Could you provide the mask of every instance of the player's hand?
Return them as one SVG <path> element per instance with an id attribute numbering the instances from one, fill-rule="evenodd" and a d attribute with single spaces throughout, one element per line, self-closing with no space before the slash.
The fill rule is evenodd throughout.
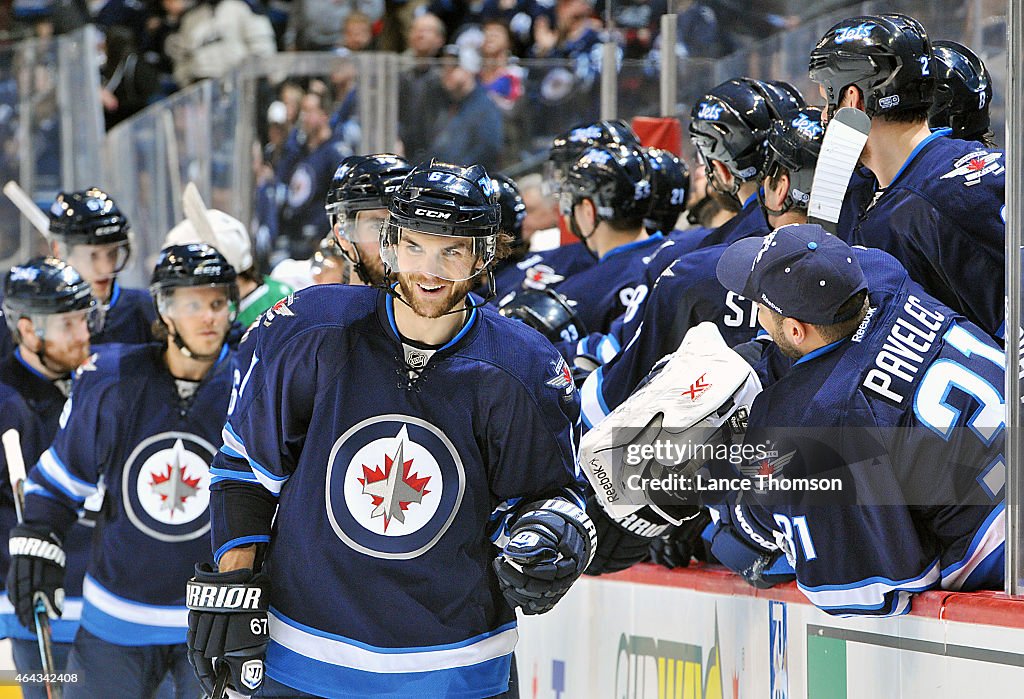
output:
<path id="1" fill-rule="evenodd" d="M 539 614 L 550 610 L 586 569 L 596 547 L 597 534 L 587 513 L 568 501 L 556 498 L 527 505 L 523 513 L 511 527 L 509 542 L 493 564 L 503 594 L 510 605 L 520 607 L 525 614 Z"/>
<path id="2" fill-rule="evenodd" d="M 63 585 L 66 561 L 66 556 L 59 537 L 46 526 L 21 524 L 11 530 L 9 545 L 11 561 L 7 579 L 7 594 L 20 623 L 28 629 L 34 630 L 34 612 L 37 597 L 44 602 L 48 615 L 55 619 L 61 616 L 64 599 Z"/>
<path id="3" fill-rule="evenodd" d="M 196 565 L 196 575 L 187 584 L 186 604 L 189 608 L 187 641 L 189 661 L 206 693 L 212 695 L 221 666 L 226 666 L 229 673 L 229 686 L 244 694 L 251 694 L 261 686 L 264 676 L 264 658 L 269 638 L 268 622 L 269 582 L 265 575 L 252 573 L 251 569 L 241 569 L 223 573 L 213 571 L 206 563 Z"/>
<path id="4" fill-rule="evenodd" d="M 621 571 L 647 559 L 652 541 L 670 530 L 671 525 L 658 515 L 649 507 L 645 506 L 635 513 L 619 519 L 612 518 L 603 508 L 593 495 L 588 501 L 587 511 L 594 523 L 598 534 L 598 545 L 594 559 L 585 572 L 589 575 L 598 575 Z"/>
<path id="5" fill-rule="evenodd" d="M 699 560 L 706 560 L 707 557 L 701 537 L 704 529 L 712 521 L 707 509 L 702 509 L 698 514 L 665 534 L 652 540 L 650 546 L 650 558 L 651 562 L 671 569 L 688 566 L 692 558 L 696 557 Z"/>

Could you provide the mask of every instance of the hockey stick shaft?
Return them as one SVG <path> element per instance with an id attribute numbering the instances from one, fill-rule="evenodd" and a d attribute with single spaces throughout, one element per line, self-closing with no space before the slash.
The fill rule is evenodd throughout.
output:
<path id="1" fill-rule="evenodd" d="M 52 636 L 45 602 L 42 597 L 41 593 L 37 593 L 34 602 L 34 614 L 37 639 L 47 695 L 51 699 L 60 699 L 62 695 L 61 687 L 58 683 L 50 682 L 49 677 L 56 674 L 56 667 L 53 656 L 52 645 Z M 19 431 L 12 428 L 3 433 L 1 438 L 6 459 L 11 487 L 14 497 L 18 523 L 24 522 L 24 498 L 23 489 L 26 476 L 26 470 L 21 448 Z"/>
<path id="2" fill-rule="evenodd" d="M 3 186 L 3 192 L 34 227 L 42 234 L 45 239 L 49 240 L 49 218 L 34 202 L 28 194 L 12 179 Z"/>
<path id="3" fill-rule="evenodd" d="M 216 248 L 217 238 L 207 213 L 207 208 L 195 183 L 190 181 L 185 187 L 182 197 L 182 203 L 186 219 L 192 224 L 201 240 L 212 247 Z"/>

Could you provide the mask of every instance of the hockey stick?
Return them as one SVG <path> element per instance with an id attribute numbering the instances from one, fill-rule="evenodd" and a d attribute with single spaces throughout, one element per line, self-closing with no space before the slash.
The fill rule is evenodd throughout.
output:
<path id="1" fill-rule="evenodd" d="M 46 606 L 41 593 L 37 593 L 34 610 L 36 633 L 47 695 L 51 699 L 59 699 L 63 696 L 60 684 L 50 681 L 50 677 L 57 674 L 52 649 L 52 636 Z M 27 475 L 21 450 L 19 431 L 12 428 L 3 433 L 1 437 L 7 463 L 10 482 L 14 496 L 17 519 L 20 524 L 24 522 L 24 504 L 23 485 Z"/>
<path id="2" fill-rule="evenodd" d="M 49 241 L 49 218 L 34 202 L 15 180 L 10 180 L 3 187 L 3 192 L 34 227 Z"/>
<path id="3" fill-rule="evenodd" d="M 835 232 L 844 199 L 860 155 L 868 138 L 872 122 L 864 112 L 851 108 L 841 108 L 829 121 L 817 160 L 808 207 L 808 221 L 821 225 L 831 233 Z"/>
<path id="4" fill-rule="evenodd" d="M 230 676 L 230 671 L 227 665 L 223 665 L 217 674 L 216 682 L 212 694 L 210 695 L 210 699 L 225 699 L 228 681 Z"/>
<path id="5" fill-rule="evenodd" d="M 217 238 L 207 213 L 207 208 L 197 187 L 191 180 L 186 186 L 182 195 L 182 203 L 186 219 L 193 225 L 201 241 L 215 248 L 217 247 Z"/>

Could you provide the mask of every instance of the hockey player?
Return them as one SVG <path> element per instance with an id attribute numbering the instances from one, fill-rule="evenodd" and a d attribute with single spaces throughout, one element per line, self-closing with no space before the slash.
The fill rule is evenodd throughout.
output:
<path id="1" fill-rule="evenodd" d="M 717 277 L 732 292 L 761 300 L 759 320 L 781 351 L 796 361 L 791 370 L 757 396 L 751 408 L 746 443 L 776 450 L 778 455 L 739 467 L 755 484 L 750 492 L 730 495 L 731 532 L 764 560 L 744 570 L 748 577 L 782 551 L 796 571 L 798 585 L 811 602 L 830 614 L 884 616 L 909 612 L 912 593 L 932 588 L 965 590 L 1001 588 L 1003 579 L 1004 522 L 1003 517 L 1004 354 L 982 330 L 916 288 L 890 256 L 890 266 L 900 272 L 869 286 L 854 250 L 817 225 L 784 226 L 763 239 L 751 238 L 732 245 L 718 262 Z M 772 488 L 783 481 L 838 479 L 841 492 Z"/>
<path id="2" fill-rule="evenodd" d="M 713 272 L 727 245 L 703 247 L 679 258 L 658 278 L 640 313 L 623 327 L 628 342 L 619 355 L 587 377 L 581 389 L 583 425 L 589 430 L 630 397 L 662 358 L 677 349 L 688 331 L 703 321 L 713 321 L 730 347 L 748 341 L 757 334 L 757 305 L 752 300 L 722 288 Z M 773 227 L 806 222 L 807 203 L 823 135 L 818 110 L 806 108 L 787 121 L 777 120 L 769 131 L 765 146 L 764 183 L 761 207 Z M 599 550 L 588 573 L 598 574 L 620 570 L 646 558 L 649 545 L 664 540 L 668 543 L 680 542 L 683 550 L 693 549 L 688 540 L 700 529 L 689 525 L 674 533 L 658 515 L 646 509 L 622 519 L 611 519 L 593 501 L 589 510 L 599 530 Z"/>
<path id="3" fill-rule="evenodd" d="M 247 229 L 241 221 L 217 209 L 207 209 L 207 215 L 216 240 L 215 247 L 236 271 L 239 296 L 239 304 L 236 320 L 242 329 L 247 328 L 258 316 L 294 291 L 291 287 L 281 282 L 259 274 L 252 253 L 252 242 Z M 171 229 L 165 238 L 163 247 L 203 242 L 191 222 L 187 218 Z"/>
<path id="4" fill-rule="evenodd" d="M 969 141 L 978 141 L 991 148 L 995 146 L 990 125 L 989 111 L 993 95 L 992 79 L 983 61 L 969 48 L 955 41 L 935 41 L 932 45 L 934 58 L 933 67 L 936 80 L 934 101 L 929 109 L 928 121 L 931 129 L 950 127 L 954 138 Z"/>
<path id="5" fill-rule="evenodd" d="M 530 254 L 523 259 L 498 271 L 495 275 L 495 304 L 504 307 L 512 298 L 512 294 L 524 290 L 540 290 L 555 286 L 569 278 L 594 266 L 596 258 L 583 242 L 563 245 Z M 623 120 L 610 120 L 577 126 L 554 138 L 544 168 L 544 187 L 549 194 L 558 195 L 565 186 L 570 170 L 588 147 L 621 146 L 640 147 L 639 138 Z M 569 218 L 564 211 L 559 214 L 560 229 L 571 230 Z"/>
<path id="6" fill-rule="evenodd" d="M 17 345 L 15 350 L 0 362 L 0 435 L 10 429 L 18 431 L 23 462 L 32 465 L 51 443 L 58 427 L 58 419 L 68 395 L 71 374 L 90 357 L 90 331 L 101 321 L 102 315 L 87 283 L 74 269 L 56 258 L 36 258 L 24 264 L 12 266 L 4 281 L 4 315 Z M 80 616 L 82 580 L 88 558 L 92 529 L 76 524 L 71 526 L 65 549 L 68 561 L 65 583 L 65 605 L 63 617 L 51 625 L 55 666 L 58 673 L 64 670 Z M 20 624 L 5 596 L 0 607 L 0 635 L 11 639 L 14 661 L 19 673 L 42 673 L 42 665 L 38 643 L 34 633 Z M 0 488 L 0 526 L 5 539 L 17 522 L 13 496 L 7 475 L 7 452 L 0 454 L 4 474 Z M 45 699 L 46 692 L 42 683 L 26 683 L 21 686 L 25 697 Z M 5 547 L 0 561 L 0 574 L 6 575 L 10 561 Z"/>
<path id="7" fill-rule="evenodd" d="M 932 47 L 924 28 L 911 17 L 896 14 L 858 17 L 842 21 L 827 32 L 810 54 L 810 78 L 820 85 L 829 114 L 844 106 L 860 109 L 872 119 L 872 130 L 860 159 L 874 177 L 848 196 L 857 205 L 843 209 L 838 234 L 851 244 L 884 249 L 896 257 L 928 293 L 996 336 L 1002 336 L 1004 320 L 1004 231 L 1003 210 L 1005 169 L 1002 151 L 985 148 L 978 143 L 951 139 L 948 130 L 929 131 L 928 114 L 934 95 Z"/>
<path id="8" fill-rule="evenodd" d="M 516 183 L 513 179 L 498 173 L 494 178 L 494 187 L 497 193 L 500 210 L 501 230 L 512 238 L 510 245 L 510 254 L 506 259 L 499 261 L 494 272 L 495 278 L 508 266 L 522 261 L 528 253 L 528 242 L 523 239 L 523 221 L 526 216 L 526 205 Z"/>
<path id="9" fill-rule="evenodd" d="M 49 211 L 51 240 L 54 254 L 75 268 L 89 283 L 98 302 L 106 307 L 103 328 L 92 336 L 92 344 L 111 343 L 137 344 L 153 341 L 151 326 L 155 319 L 152 300 L 146 290 L 122 288 L 117 281 L 117 274 L 124 268 L 131 254 L 130 225 L 111 197 L 100 189 L 94 187 L 86 190 L 60 193 Z"/>
<path id="10" fill-rule="evenodd" d="M 563 214 L 568 218 L 571 231 L 579 238 L 598 261 L 596 265 L 552 286 L 572 302 L 584 326 L 592 332 L 608 333 L 613 321 L 639 300 L 638 295 L 646 294 L 646 289 L 639 286 L 646 257 L 652 254 L 665 238 L 659 232 L 650 237 L 642 224 L 650 205 L 651 191 L 650 163 L 639 149 L 622 146 L 587 149 L 570 170 L 560 196 Z"/>
<path id="11" fill-rule="evenodd" d="M 689 129 L 691 139 L 703 164 L 708 185 L 714 197 L 725 207 L 738 212 L 736 216 L 706 236 L 701 243 L 701 247 L 729 243 L 747 236 L 768 234 L 767 223 L 757 203 L 757 192 L 763 177 L 764 141 L 774 118 L 783 118 L 804 106 L 787 90 L 748 78 L 730 79 L 712 89 L 693 107 Z"/>
<path id="12" fill-rule="evenodd" d="M 499 215 L 490 178 L 483 169 L 434 162 L 413 171 L 392 198 L 380 246 L 390 284 L 387 288 L 328 286 L 302 290 L 284 309 L 256 325 L 242 346 L 223 447 L 213 463 L 213 542 L 218 571 L 200 565 L 189 585 L 191 658 L 206 689 L 226 670 L 233 688 L 266 696 L 489 697 L 506 693 L 516 636 L 514 606 L 535 614 L 551 608 L 588 564 L 594 545 L 593 527 L 584 512 L 575 453 L 579 401 L 564 361 L 538 333 L 485 307 L 467 305 L 467 294 L 500 255 Z"/>
<path id="13" fill-rule="evenodd" d="M 344 253 L 352 263 L 358 278 L 349 283 L 376 286 L 384 284 L 384 269 L 380 258 L 379 241 L 380 230 L 387 217 L 388 202 L 413 167 L 399 155 L 382 154 L 349 156 L 342 161 L 335 172 L 327 195 L 325 207 L 333 233 Z"/>
<path id="14" fill-rule="evenodd" d="M 8 595 L 22 624 L 30 623 L 35 594 L 42 594 L 52 615 L 61 614 L 65 573 L 64 540 L 85 499 L 106 488 L 84 583 L 81 623 L 68 662 L 68 673 L 77 674 L 77 683 L 65 686 L 66 697 L 149 697 L 166 674 L 171 676 L 178 697 L 195 697 L 200 689 L 186 659 L 185 640 L 187 627 L 184 588 L 196 560 L 209 560 L 209 463 L 220 444 L 219 426 L 227 411 L 230 388 L 229 354 L 225 342 L 236 297 L 235 273 L 220 253 L 204 244 L 191 244 L 163 249 L 153 272 L 151 289 L 166 336 L 162 344 L 102 347 L 93 363 L 84 365 L 75 381 L 73 399 L 65 406 L 55 440 L 30 473 L 26 496 L 25 523 L 11 530 Z"/>

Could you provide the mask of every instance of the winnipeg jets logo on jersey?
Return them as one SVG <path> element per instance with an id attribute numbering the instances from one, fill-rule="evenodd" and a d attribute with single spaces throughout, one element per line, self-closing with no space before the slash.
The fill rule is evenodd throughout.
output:
<path id="1" fill-rule="evenodd" d="M 542 290 L 549 286 L 563 281 L 565 277 L 559 274 L 550 266 L 543 264 L 538 264 L 526 270 L 523 282 L 523 287 L 529 289 Z"/>
<path id="2" fill-rule="evenodd" d="M 328 462 L 325 493 L 328 518 L 335 533 L 342 542 L 356 551 L 378 558 L 393 559 L 410 559 L 421 555 L 434 546 L 452 524 L 463 499 L 466 477 L 462 461 L 450 440 L 434 425 L 413 416 L 391 414 L 368 418 L 348 429 L 334 443 Z"/>
<path id="3" fill-rule="evenodd" d="M 545 384 L 550 387 L 564 390 L 567 395 L 572 393 L 574 387 L 574 383 L 571 371 L 563 357 L 559 357 L 559 359 L 550 363 L 553 368 L 556 375 L 545 382 Z"/>
<path id="4" fill-rule="evenodd" d="M 976 185 L 986 175 L 992 174 L 997 175 L 1002 174 L 1006 168 L 1001 164 L 1000 160 L 1003 154 L 999 152 L 992 152 L 985 150 L 979 150 L 964 156 L 956 161 L 952 170 L 942 175 L 940 179 L 948 179 L 963 176 L 964 180 L 963 184 L 968 187 Z"/>
<path id="5" fill-rule="evenodd" d="M 743 462 L 740 466 L 742 472 L 749 478 L 755 479 L 754 487 L 761 489 L 765 484 L 765 479 L 777 476 L 792 460 L 795 454 L 795 450 L 779 455 L 777 451 L 767 452 L 764 459 Z"/>
<path id="6" fill-rule="evenodd" d="M 192 434 L 181 432 L 166 432 L 150 437 L 139 444 L 128 458 L 122 473 L 122 500 L 128 518 L 138 529 L 154 539 L 169 542 L 189 541 L 206 535 L 210 528 L 208 510 L 210 477 L 208 467 L 217 449 L 208 442 Z"/>
<path id="7" fill-rule="evenodd" d="M 294 302 L 294 294 L 280 300 L 265 312 L 263 323 L 264 326 L 269 326 L 274 319 L 278 317 L 294 317 L 294 312 L 288 307 Z"/>

